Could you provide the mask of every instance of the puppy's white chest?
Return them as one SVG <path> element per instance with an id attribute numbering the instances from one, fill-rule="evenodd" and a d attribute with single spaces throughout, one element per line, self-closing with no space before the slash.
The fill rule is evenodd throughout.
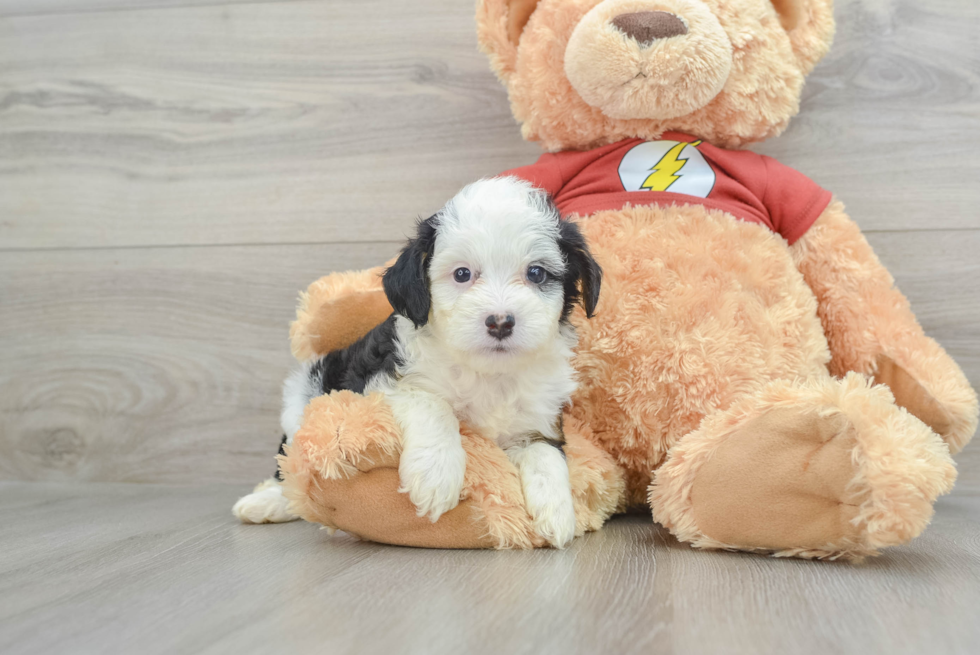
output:
<path id="1" fill-rule="evenodd" d="M 509 435 L 534 429 L 535 426 L 541 422 L 540 417 L 530 414 L 519 400 L 500 393 L 497 398 L 492 398 L 490 393 L 483 398 L 469 398 L 464 402 L 456 405 L 454 409 L 459 419 L 468 423 L 481 431 L 485 436 L 499 441 L 502 436 Z"/>
<path id="2" fill-rule="evenodd" d="M 556 420 L 569 396 L 573 385 L 566 389 L 562 385 L 514 376 L 485 377 L 478 376 L 467 384 L 455 387 L 453 407 L 458 418 L 476 428 L 487 437 L 500 443 L 521 435 L 536 431 L 551 436 Z"/>

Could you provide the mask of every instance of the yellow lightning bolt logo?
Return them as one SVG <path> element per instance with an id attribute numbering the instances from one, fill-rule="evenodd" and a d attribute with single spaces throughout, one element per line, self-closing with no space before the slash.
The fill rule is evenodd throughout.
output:
<path id="1" fill-rule="evenodd" d="M 667 191 L 672 184 L 680 177 L 679 173 L 687 163 L 688 159 L 677 159 L 686 146 L 696 147 L 703 142 L 699 140 L 691 143 L 678 143 L 669 150 L 651 169 L 651 173 L 640 187 L 642 189 L 657 191 Z"/>

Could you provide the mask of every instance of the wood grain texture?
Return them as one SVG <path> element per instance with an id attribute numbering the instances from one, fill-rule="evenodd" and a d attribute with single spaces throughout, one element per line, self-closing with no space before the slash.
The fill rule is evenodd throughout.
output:
<path id="1" fill-rule="evenodd" d="M 472 3 L 449 0 L 333 2 L 240 3 L 9 17 L 0 24 L 0 248 L 237 243 L 295 243 L 308 241 L 389 239 L 415 215 L 433 210 L 465 182 L 534 160 L 538 148 L 521 141 L 504 93 L 475 46 Z M 866 0 L 837 3 L 841 34 L 831 55 L 810 78 L 801 114 L 785 136 L 759 147 L 815 178 L 847 201 L 860 224 L 868 230 L 974 228 L 977 224 L 980 129 L 980 4 L 964 0 L 923 3 L 912 0 Z"/>
<path id="2" fill-rule="evenodd" d="M 694 551 L 680 544 L 644 517 L 621 517 L 562 551 L 507 552 L 418 550 L 358 542 L 340 533 L 332 537 L 308 523 L 248 527 L 236 524 L 227 509 L 244 488 L 137 485 L 1 483 L 0 500 L 0 650 L 7 655 L 34 653 L 111 654 L 234 653 L 482 654 L 689 653 L 734 655 L 760 653 L 893 655 L 975 653 L 980 634 L 977 612 L 980 596 L 980 495 L 941 498 L 932 524 L 921 538 L 862 565 L 769 559 L 753 555 Z"/>
<path id="3" fill-rule="evenodd" d="M 14 252 L 0 256 L 0 431 L 0 478 L 102 480 L 134 482 L 194 482 L 202 477 L 222 481 L 257 480 L 272 474 L 279 436 L 280 386 L 291 364 L 286 326 L 293 316 L 298 289 L 330 269 L 367 268 L 389 259 L 400 244 L 378 244 L 196 248 Z"/>
<path id="4" fill-rule="evenodd" d="M 368 2 L 271 3 L 31 17 L 6 19 L 2 41 L 4 68 L 0 112 L 0 246 L 10 248 L 260 243 L 387 240 L 401 233 L 417 215 L 429 215 L 463 184 L 536 157 L 536 146 L 521 142 L 504 94 L 475 45 L 472 4 L 446 0 L 412 3 Z M 366 16 L 386 16 L 366 24 Z"/>
<path id="5" fill-rule="evenodd" d="M 140 11 L 148 9 L 175 8 L 182 8 L 198 6 L 220 6 L 236 4 L 279 4 L 305 2 L 314 2 L 320 0 L 0 0 L 0 17 L 29 16 L 72 13 L 71 14 L 94 12 L 117 11 Z"/>
<path id="6" fill-rule="evenodd" d="M 980 4 L 971 0 L 941 0 L 925 2 L 914 0 L 835 0 L 837 34 L 833 48 L 807 80 L 800 112 L 784 135 L 756 148 L 806 173 L 845 202 L 851 214 L 865 230 L 925 230 L 980 227 L 980 187 L 973 182 L 980 174 L 980 64 Z"/>

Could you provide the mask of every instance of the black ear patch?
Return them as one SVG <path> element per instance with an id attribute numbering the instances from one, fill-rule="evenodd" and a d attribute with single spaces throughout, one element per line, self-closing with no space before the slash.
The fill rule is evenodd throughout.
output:
<path id="1" fill-rule="evenodd" d="M 410 240 L 393 265 L 384 272 L 383 279 L 383 288 L 388 300 L 395 312 L 410 319 L 417 329 L 427 324 L 431 303 L 428 275 L 429 265 L 433 254 L 436 234 L 436 217 L 434 216 L 418 223 L 416 237 Z"/>
<path id="2" fill-rule="evenodd" d="M 592 318 L 598 302 L 601 284 L 602 270 L 591 254 L 585 239 L 576 224 L 562 219 L 559 223 L 559 247 L 566 260 L 566 270 L 563 277 L 564 305 L 561 319 L 566 321 L 575 304 L 580 301 L 588 318 Z"/>

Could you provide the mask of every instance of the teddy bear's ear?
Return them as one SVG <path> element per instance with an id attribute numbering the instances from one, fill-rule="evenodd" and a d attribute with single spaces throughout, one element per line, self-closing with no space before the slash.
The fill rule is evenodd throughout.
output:
<path id="1" fill-rule="evenodd" d="M 803 19 L 803 0 L 770 0 L 776 11 L 784 28 L 789 32 L 796 28 Z"/>
<path id="2" fill-rule="evenodd" d="M 492 67 L 501 79 L 505 81 L 515 70 L 518 44 L 524 28 L 537 6 L 540 0 L 477 0 L 477 18 L 478 38 L 481 49 L 490 57 Z"/>
<path id="3" fill-rule="evenodd" d="M 780 18 L 780 22 L 790 37 L 793 49 L 796 54 L 804 73 L 808 73 L 829 49 L 834 33 L 833 0 L 770 0 Z"/>

